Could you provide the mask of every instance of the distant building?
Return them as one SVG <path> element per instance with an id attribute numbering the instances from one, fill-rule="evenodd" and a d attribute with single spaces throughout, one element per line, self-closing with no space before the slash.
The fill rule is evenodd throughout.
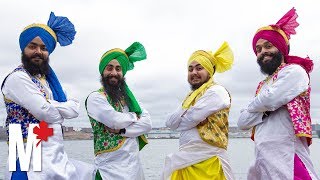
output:
<path id="1" fill-rule="evenodd" d="M 71 132 L 75 130 L 73 129 L 75 128 L 71 127 L 62 126 L 63 133 L 64 132 Z"/>
<path id="2" fill-rule="evenodd" d="M 312 124 L 312 128 L 313 134 L 316 134 L 320 139 L 320 124 Z"/>
<path id="3" fill-rule="evenodd" d="M 81 132 L 90 133 L 94 132 L 93 131 L 92 128 L 81 128 Z"/>
<path id="4" fill-rule="evenodd" d="M 179 132 L 173 131 L 172 131 L 168 128 L 153 128 L 148 134 L 148 138 L 152 139 L 163 138 L 179 138 L 180 134 Z"/>
<path id="5" fill-rule="evenodd" d="M 7 140 L 7 136 L 5 127 L 1 126 L 0 127 L 0 140 Z"/>
<path id="6" fill-rule="evenodd" d="M 240 131 L 242 130 L 238 130 L 240 129 L 236 126 L 229 126 L 229 132 L 235 133 L 236 132 Z"/>

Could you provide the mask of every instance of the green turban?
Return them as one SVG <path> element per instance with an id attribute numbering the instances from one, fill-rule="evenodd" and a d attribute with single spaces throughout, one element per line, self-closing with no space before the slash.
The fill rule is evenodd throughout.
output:
<path id="1" fill-rule="evenodd" d="M 112 49 L 103 54 L 101 58 L 99 66 L 99 71 L 101 75 L 108 63 L 114 59 L 116 59 L 119 63 L 122 69 L 123 76 L 125 75 L 128 70 L 132 70 L 134 67 L 134 62 L 147 59 L 146 58 L 146 52 L 144 46 L 138 42 L 134 42 L 133 44 L 124 51 L 124 50 L 118 48 Z"/>

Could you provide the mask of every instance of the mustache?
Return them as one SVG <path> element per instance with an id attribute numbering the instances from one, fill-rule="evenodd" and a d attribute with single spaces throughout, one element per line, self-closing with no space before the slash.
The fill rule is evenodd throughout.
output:
<path id="1" fill-rule="evenodd" d="M 118 75 L 108 75 L 104 77 L 107 81 L 108 80 L 112 78 L 116 78 L 117 80 L 121 80 L 120 76 Z"/>
<path id="2" fill-rule="evenodd" d="M 266 57 L 264 56 L 271 56 L 273 59 L 275 56 L 275 54 L 273 53 L 269 53 L 267 52 L 263 54 L 256 60 L 261 61 Z"/>
<path id="3" fill-rule="evenodd" d="M 200 76 L 196 75 L 192 75 L 191 78 L 192 79 L 196 78 L 200 78 Z"/>
<path id="4" fill-rule="evenodd" d="M 40 54 L 35 54 L 31 56 L 30 55 L 30 59 L 35 58 L 39 58 L 43 60 L 44 60 L 44 56 Z"/>

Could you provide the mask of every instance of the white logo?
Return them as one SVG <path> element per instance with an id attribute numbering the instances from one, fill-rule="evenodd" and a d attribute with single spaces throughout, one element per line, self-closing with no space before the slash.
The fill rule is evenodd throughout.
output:
<path id="1" fill-rule="evenodd" d="M 37 136 L 33 132 L 34 127 L 38 126 L 38 124 L 29 124 L 28 132 L 28 136 L 26 144 L 24 144 L 22 136 L 21 128 L 21 124 L 9 124 L 9 171 L 16 171 L 16 166 L 17 154 L 19 159 L 21 171 L 29 171 L 29 167 L 31 158 L 31 152 L 33 152 L 32 157 L 33 162 L 32 165 L 32 170 L 35 171 L 41 171 L 41 143 L 37 143 Z"/>

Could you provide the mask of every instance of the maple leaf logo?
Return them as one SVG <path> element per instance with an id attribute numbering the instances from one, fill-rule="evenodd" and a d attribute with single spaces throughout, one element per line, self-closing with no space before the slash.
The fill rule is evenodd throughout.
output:
<path id="1" fill-rule="evenodd" d="M 36 126 L 33 129 L 33 133 L 38 135 L 37 136 L 36 138 L 39 139 L 38 143 L 36 144 L 36 148 L 42 140 L 47 141 L 49 136 L 52 136 L 53 134 L 53 128 L 48 128 L 48 124 L 44 121 L 42 121 L 44 120 L 40 121 L 39 126 L 40 127 Z"/>

